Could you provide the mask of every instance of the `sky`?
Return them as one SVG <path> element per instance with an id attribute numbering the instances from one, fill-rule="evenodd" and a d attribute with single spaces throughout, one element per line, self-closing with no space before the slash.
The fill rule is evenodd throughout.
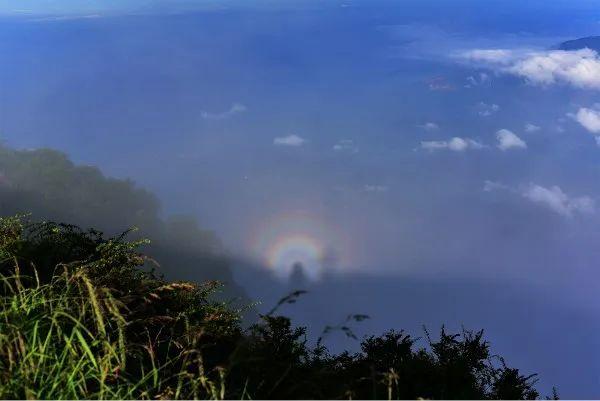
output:
<path id="1" fill-rule="evenodd" d="M 0 138 L 14 148 L 51 147 L 65 152 L 78 163 L 98 166 L 109 176 L 129 178 L 158 195 L 164 215 L 187 214 L 214 230 L 239 262 L 238 280 L 257 295 L 265 283 L 252 281 L 251 265 L 270 273 L 282 287 L 296 262 L 300 262 L 317 294 L 339 291 L 331 313 L 349 309 L 358 298 L 380 318 L 372 328 L 402 323 L 385 304 L 401 289 L 413 299 L 423 298 L 421 314 L 434 325 L 443 319 L 493 326 L 492 336 L 511 349 L 504 325 L 543 337 L 545 330 L 568 327 L 577 336 L 587 332 L 589 318 L 600 311 L 598 274 L 600 205 L 600 57 L 594 50 L 556 51 L 562 41 L 600 34 L 599 1 L 387 1 L 383 0 L 279 1 L 52 1 L 0 0 Z M 544 361 L 547 385 L 555 382 L 573 396 L 600 395 L 599 370 L 583 378 L 558 361 Z M 540 324 L 526 313 L 512 321 L 508 310 L 531 302 Z M 464 287 L 484 298 L 489 290 L 503 292 L 478 309 L 476 297 L 464 298 Z M 534 370 L 542 350 L 519 361 Z M 555 316 L 564 316 L 557 327 L 548 324 Z M 430 295 L 449 288 L 441 299 Z"/>

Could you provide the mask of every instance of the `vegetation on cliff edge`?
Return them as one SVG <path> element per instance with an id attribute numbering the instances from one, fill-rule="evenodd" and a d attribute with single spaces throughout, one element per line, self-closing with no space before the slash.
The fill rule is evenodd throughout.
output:
<path id="1" fill-rule="evenodd" d="M 250 327 L 243 327 L 240 320 L 242 311 L 214 298 L 221 285 L 216 282 L 197 283 L 168 281 L 154 272 L 152 259 L 139 251 L 146 241 L 129 241 L 126 234 L 107 238 L 100 232 L 52 222 L 32 223 L 18 216 L 0 219 L 0 398 L 5 399 L 158 399 L 206 398 L 217 399 L 336 399 L 340 398 L 381 399 L 449 398 L 462 399 L 531 399 L 539 397 L 534 387 L 535 375 L 525 375 L 506 365 L 501 357 L 493 356 L 482 332 L 448 333 L 442 329 L 438 338 L 419 340 L 401 331 L 392 331 L 362 339 L 359 352 L 330 353 L 321 341 L 311 346 L 306 338 L 306 328 L 295 326 L 275 308 Z M 300 292 L 295 292 L 281 302 L 294 302 Z M 340 330 L 352 335 L 349 327 L 341 326 Z M 349 319 L 360 320 L 365 317 L 357 314 Z"/>

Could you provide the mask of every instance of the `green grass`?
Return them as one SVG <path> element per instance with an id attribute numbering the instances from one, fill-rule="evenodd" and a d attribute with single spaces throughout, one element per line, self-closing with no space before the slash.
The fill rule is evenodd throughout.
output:
<path id="1" fill-rule="evenodd" d="M 0 277 L 4 289 L 0 304 L 1 333 L 0 344 L 0 398 L 59 399 L 97 398 L 102 399 L 132 399 L 163 395 L 169 398 L 178 398 L 182 395 L 182 388 L 192 388 L 192 393 L 185 393 L 185 397 L 200 398 L 200 389 L 211 398 L 223 398 L 224 390 L 200 373 L 191 375 L 183 368 L 174 380 L 176 387 L 164 386 L 162 380 L 165 372 L 171 372 L 170 366 L 178 363 L 184 368 L 193 357 L 189 349 L 170 360 L 160 361 L 156 359 L 151 341 L 135 349 L 138 358 L 131 358 L 132 351 L 125 339 L 125 327 L 127 323 L 121 312 L 119 303 L 107 289 L 96 287 L 83 271 L 71 275 L 66 269 L 47 284 L 23 285 L 24 278 L 17 275 Z M 138 372 L 135 381 L 121 374 L 128 368 L 127 364 L 139 364 L 130 370 Z M 146 367 L 138 361 L 148 359 L 152 362 Z"/>
<path id="2" fill-rule="evenodd" d="M 97 399 L 178 398 L 224 398 L 223 386 L 207 378 L 201 370 L 194 372 L 190 367 L 199 367 L 198 354 L 190 344 L 183 344 L 180 339 L 166 340 L 153 336 L 150 326 L 134 337 L 127 329 L 143 317 L 131 310 L 135 304 L 150 305 L 170 294 L 185 297 L 203 290 L 197 285 L 189 283 L 167 283 L 125 265 L 125 269 L 118 271 L 105 271 L 102 279 L 95 270 L 112 262 L 123 263 L 123 250 L 127 255 L 126 261 L 140 256 L 130 250 L 139 245 L 108 241 L 96 246 L 94 250 L 108 250 L 98 258 L 57 264 L 47 282 L 41 282 L 36 266 L 30 260 L 26 270 L 34 274 L 28 276 L 21 273 L 25 259 L 18 256 L 25 227 L 19 219 L 4 219 L 3 226 L 2 261 L 5 271 L 13 274 L 0 274 L 0 399 L 69 399 L 90 398 Z M 152 284 L 141 293 L 127 292 L 97 284 L 110 275 L 141 286 L 144 279 Z M 73 232 L 69 226 L 49 225 L 46 232 L 60 237 Z M 151 319 L 175 322 L 177 317 L 158 315 L 149 317 L 147 324 Z M 144 333 L 148 341 L 131 341 L 143 337 Z M 156 347 L 162 347 L 161 356 L 157 356 Z M 185 334 L 191 334 L 191 327 L 186 327 Z M 82 240 L 90 239 L 80 232 Z"/>

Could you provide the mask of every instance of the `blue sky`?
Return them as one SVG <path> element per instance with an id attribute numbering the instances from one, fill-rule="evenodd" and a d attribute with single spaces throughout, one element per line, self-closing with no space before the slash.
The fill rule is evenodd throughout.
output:
<path id="1" fill-rule="evenodd" d="M 597 1 L 512 2 L 508 1 L 306 1 L 282 2 L 22 1 L 3 0 L 0 4 L 0 136 L 10 145 L 22 148 L 52 147 L 63 150 L 79 163 L 98 165 L 110 176 L 128 177 L 159 194 L 165 213 L 194 214 L 204 226 L 214 228 L 232 253 L 260 264 L 268 258 L 270 235 L 295 236 L 298 229 L 335 255 L 335 274 L 366 274 L 375 277 L 448 278 L 516 283 L 555 296 L 554 303 L 597 313 L 600 193 L 600 148 L 595 139 L 600 133 L 600 58 L 593 52 L 556 53 L 551 49 L 564 40 L 597 34 L 600 30 L 600 8 Z M 305 263 L 320 264 L 316 256 L 307 254 Z M 255 245 L 263 236 L 267 245 Z"/>

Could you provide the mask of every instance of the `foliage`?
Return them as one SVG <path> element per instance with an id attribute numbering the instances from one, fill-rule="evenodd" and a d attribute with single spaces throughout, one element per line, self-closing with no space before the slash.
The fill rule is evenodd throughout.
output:
<path id="1" fill-rule="evenodd" d="M 305 328 L 293 326 L 288 318 L 276 315 L 277 308 L 262 316 L 259 322 L 244 330 L 240 323 L 240 312 L 226 303 L 213 301 L 220 285 L 213 281 L 202 284 L 167 281 L 146 267 L 149 259 L 138 251 L 145 241 L 127 241 L 125 235 L 107 238 L 97 231 L 83 231 L 74 226 L 44 222 L 32 224 L 19 217 L 0 219 L 0 399 L 48 399 L 109 398 L 113 399 L 246 398 L 281 399 L 393 398 L 530 399 L 539 396 L 534 388 L 535 376 L 524 376 L 516 369 L 506 366 L 502 358 L 492 356 L 481 332 L 464 331 L 459 334 L 448 334 L 443 328 L 437 341 L 429 339 L 424 347 L 417 346 L 418 340 L 399 330 L 362 339 L 360 352 L 331 354 L 319 340 L 315 346 L 308 345 Z M 324 333 L 339 329 L 353 337 L 346 321 L 340 325 L 326 328 Z M 280 304 L 295 302 L 301 291 L 282 299 Z M 367 316 L 353 315 L 347 321 L 361 321 Z"/>

